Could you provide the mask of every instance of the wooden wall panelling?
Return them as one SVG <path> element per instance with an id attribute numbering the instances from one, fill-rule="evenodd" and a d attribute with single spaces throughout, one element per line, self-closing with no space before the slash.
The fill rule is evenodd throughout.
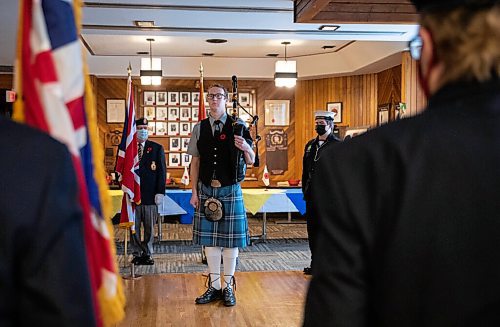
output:
<path id="1" fill-rule="evenodd" d="M 370 74 L 366 75 L 338 77 L 314 80 L 310 80 L 298 81 L 295 94 L 297 115 L 295 118 L 295 150 L 297 153 L 295 157 L 295 163 L 296 169 L 294 178 L 300 178 L 302 170 L 302 159 L 305 143 L 315 136 L 314 127 L 314 112 L 317 110 L 326 110 L 326 106 L 327 102 L 335 102 L 340 101 L 343 105 L 343 121 L 339 126 L 348 126 L 352 127 L 363 126 L 375 126 L 377 121 L 376 111 L 377 105 L 377 78 L 376 74 Z"/>
<path id="2" fill-rule="evenodd" d="M 413 23 L 418 20 L 418 15 L 414 7 L 409 0 L 350 0 L 295 0 L 294 9 L 294 16 L 295 22 L 302 23 L 355 23 L 366 22 L 389 23 L 398 22 Z"/>
<path id="3" fill-rule="evenodd" d="M 408 51 L 402 52 L 402 61 L 401 94 L 401 102 L 407 103 L 407 109 L 405 115 L 407 117 L 413 116 L 424 110 L 427 104 L 427 100 L 419 83 L 417 62 L 412 59 Z"/>
<path id="4" fill-rule="evenodd" d="M 401 101 L 401 65 L 399 65 L 381 72 L 377 74 L 378 81 L 377 84 L 377 107 L 381 105 L 387 104 L 391 104 L 390 117 L 389 117 L 391 121 L 395 119 L 395 108 Z"/>
<path id="5" fill-rule="evenodd" d="M 265 120 L 264 113 L 264 100 L 278 100 L 283 99 L 290 100 L 290 125 L 283 128 L 287 132 L 289 141 L 288 152 L 289 165 L 288 170 L 284 175 L 271 175 L 270 178 L 272 183 L 279 181 L 287 180 L 294 177 L 294 173 L 297 169 L 294 164 L 295 152 L 295 129 L 294 120 L 295 114 L 294 89 L 276 88 L 273 81 L 249 80 L 238 80 L 239 92 L 247 90 L 255 90 L 256 94 L 256 107 L 257 113 L 260 119 L 258 123 L 259 133 L 263 140 L 259 144 L 259 153 L 261 166 L 252 168 L 249 173 L 254 175 L 256 181 L 249 181 L 244 183 L 244 187 L 250 187 L 262 185 L 261 179 L 265 163 L 265 136 L 269 129 L 274 127 L 268 127 L 264 125 Z M 105 103 L 107 98 L 125 98 L 126 94 L 126 78 L 118 79 L 99 78 L 97 94 L 99 127 L 109 135 L 114 129 L 122 130 L 123 124 L 106 124 Z M 155 87 L 148 87 L 148 90 L 169 91 L 190 91 L 195 92 L 199 90 L 195 88 L 196 79 L 163 79 L 161 86 Z M 133 79 L 136 93 L 135 99 L 137 111 L 137 115 L 143 116 L 142 108 L 140 104 L 143 100 L 138 98 L 142 87 L 139 79 Z M 205 92 L 212 83 L 221 83 L 231 92 L 231 80 L 214 80 L 204 79 Z M 171 176 L 178 180 L 182 177 L 183 169 L 169 169 Z M 164 142 L 169 140 L 165 137 L 151 137 L 151 139 L 164 145 L 165 150 L 168 150 L 168 145 Z"/>
<path id="6" fill-rule="evenodd" d="M 0 74 L 0 88 L 3 89 L 12 89 L 13 87 L 13 74 Z"/>

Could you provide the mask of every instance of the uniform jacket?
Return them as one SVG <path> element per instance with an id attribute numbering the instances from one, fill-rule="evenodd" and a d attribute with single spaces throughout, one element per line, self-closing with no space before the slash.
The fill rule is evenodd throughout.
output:
<path id="1" fill-rule="evenodd" d="M 146 140 L 143 151 L 143 155 L 140 162 L 139 169 L 139 173 L 141 184 L 141 205 L 155 205 L 154 198 L 156 194 L 165 194 L 166 178 L 166 168 L 164 148 L 160 144 L 147 140 Z"/>
<path id="2" fill-rule="evenodd" d="M 0 326 L 95 326 L 83 236 L 83 228 L 82 215 L 77 200 L 76 178 L 73 169 L 72 160 L 65 146 L 46 135 L 24 125 L 19 125 L 0 117 L 0 150 L 2 154 L 0 164 Z"/>
<path id="3" fill-rule="evenodd" d="M 312 182 L 312 197 L 321 222 L 313 277 L 307 298 L 304 326 L 317 326 L 328 320 L 328 326 L 399 326 L 500 326 L 500 235 L 500 83 L 497 79 L 486 83 L 458 83 L 446 86 L 431 97 L 427 110 L 420 115 L 378 128 L 366 134 L 326 149 L 319 160 Z"/>
<path id="4" fill-rule="evenodd" d="M 309 200 L 310 196 L 310 186 L 311 178 L 315 168 L 315 160 L 314 162 L 315 155 L 318 159 L 324 150 L 331 145 L 341 141 L 331 132 L 324 144 L 319 148 L 319 137 L 314 138 L 309 141 L 306 145 L 304 151 L 303 161 L 302 180 L 302 189 L 305 201 Z"/>

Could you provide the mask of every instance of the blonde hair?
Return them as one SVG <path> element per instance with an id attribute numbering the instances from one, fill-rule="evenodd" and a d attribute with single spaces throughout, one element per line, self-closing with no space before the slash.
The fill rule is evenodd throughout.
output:
<path id="1" fill-rule="evenodd" d="M 421 20 L 421 25 L 431 31 L 435 44 L 437 58 L 445 65 L 445 73 L 442 79 L 442 84 L 458 80 L 470 80 L 485 81 L 500 76 L 500 5 L 495 5 L 490 7 L 473 10 L 469 8 L 459 8 L 447 13 L 440 12 L 423 14 Z"/>

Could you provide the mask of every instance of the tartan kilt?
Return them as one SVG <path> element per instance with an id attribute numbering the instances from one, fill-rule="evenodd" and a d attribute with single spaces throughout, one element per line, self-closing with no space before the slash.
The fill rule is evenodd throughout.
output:
<path id="1" fill-rule="evenodd" d="M 250 244 L 250 238 L 248 229 L 248 225 L 241 187 L 239 183 L 229 186 L 215 188 L 199 183 L 198 190 L 199 210 L 196 210 L 193 225 L 193 243 L 206 246 L 215 247 L 226 247 L 230 248 L 239 247 L 245 247 Z M 204 207 L 205 200 L 210 197 L 214 197 L 221 201 L 224 207 L 224 216 L 219 222 L 211 222 L 205 218 Z"/>

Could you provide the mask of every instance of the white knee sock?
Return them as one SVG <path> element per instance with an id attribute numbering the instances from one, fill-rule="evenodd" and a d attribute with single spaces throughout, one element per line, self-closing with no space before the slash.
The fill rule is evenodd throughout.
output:
<path id="1" fill-rule="evenodd" d="M 238 249 L 237 247 L 235 248 L 223 248 L 223 252 L 222 254 L 223 258 L 224 270 L 224 281 L 225 283 L 224 288 L 228 286 L 230 286 L 231 280 L 233 277 L 235 272 L 236 264 L 236 260 L 238 256 Z"/>
<path id="2" fill-rule="evenodd" d="M 210 276 L 211 282 L 211 286 L 217 289 L 221 289 L 220 271 L 221 271 L 220 267 L 221 259 L 221 247 L 205 247 L 205 253 L 209 269 Z"/>

